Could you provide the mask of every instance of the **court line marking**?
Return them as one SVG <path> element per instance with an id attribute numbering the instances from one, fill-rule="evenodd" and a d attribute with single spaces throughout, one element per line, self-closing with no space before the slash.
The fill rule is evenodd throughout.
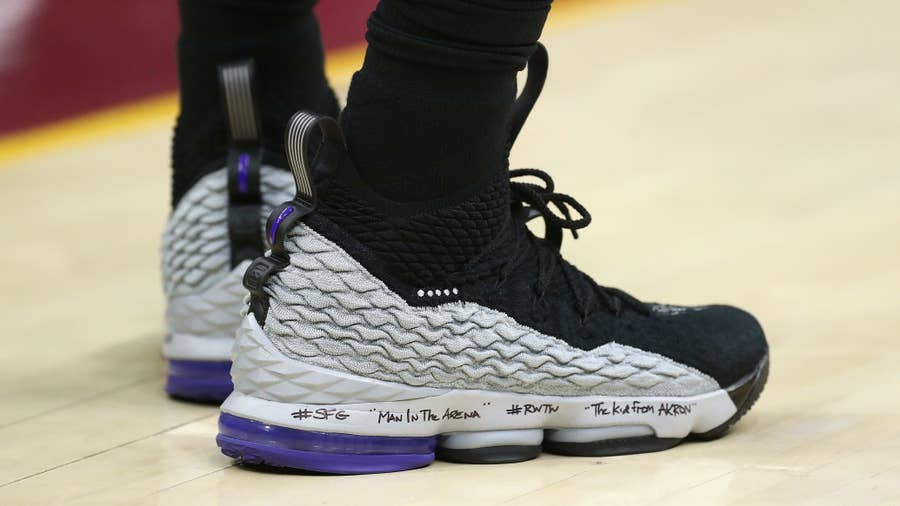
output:
<path id="1" fill-rule="evenodd" d="M 140 379 L 80 398 L 74 399 L 61 405 L 50 408 L 21 417 L 8 422 L 0 423 L 0 431 L 9 427 L 53 413 L 75 406 L 81 405 L 87 402 L 102 398 L 139 385 L 143 383 L 154 382 L 162 377 L 162 375 L 155 375 L 151 377 L 145 377 Z"/>
<path id="2" fill-rule="evenodd" d="M 159 127 L 167 123 L 172 126 L 178 111 L 178 92 L 167 92 L 104 109 L 38 126 L 33 128 L 0 136 L 0 170 L 35 155 L 57 152 L 102 138 Z M 623 7 L 629 7 L 656 2 L 661 0 L 567 0 L 554 6 L 548 21 L 545 33 L 558 31 L 574 25 L 581 25 L 595 20 L 599 16 L 621 11 Z M 355 45 L 326 52 L 326 73 L 331 83 L 346 83 L 361 65 L 366 47 L 365 42 Z"/>
<path id="3" fill-rule="evenodd" d="M 152 497 L 172 490 L 176 488 L 196 481 L 221 472 L 233 467 L 237 467 L 239 465 L 235 460 L 231 463 L 222 467 L 188 479 L 172 485 L 168 486 L 147 494 L 143 497 Z"/>
<path id="4" fill-rule="evenodd" d="M 174 430 L 218 415 L 214 413 L 194 418 L 163 429 L 157 432 L 114 445 L 112 446 L 53 466 L 7 482 L 0 484 L 0 489 L 54 471 L 121 448 L 159 436 Z"/>

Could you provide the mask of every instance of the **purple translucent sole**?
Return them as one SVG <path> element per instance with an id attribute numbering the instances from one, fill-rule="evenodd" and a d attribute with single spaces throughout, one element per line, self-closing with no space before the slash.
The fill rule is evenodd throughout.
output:
<path id="1" fill-rule="evenodd" d="M 223 413 L 219 417 L 219 433 L 217 443 L 223 454 L 236 459 L 240 462 L 255 465 L 263 465 L 337 474 L 380 473 L 407 470 L 425 466 L 434 461 L 437 437 L 393 437 L 365 436 L 307 431 L 275 426 Z"/>
<path id="2" fill-rule="evenodd" d="M 221 403 L 231 392 L 233 387 L 230 375 L 231 361 L 217 361 L 169 360 L 167 381 L 164 390 L 171 396 L 196 402 L 213 403 Z"/>

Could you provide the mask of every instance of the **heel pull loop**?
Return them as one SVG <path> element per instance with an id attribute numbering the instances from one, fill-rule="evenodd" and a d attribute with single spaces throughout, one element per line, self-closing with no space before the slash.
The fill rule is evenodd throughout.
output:
<path id="1" fill-rule="evenodd" d="M 276 207 L 270 215 L 266 227 L 266 236 L 274 255 L 282 254 L 284 238 L 293 225 L 315 209 L 317 202 L 315 192 L 315 180 L 313 168 L 320 165 L 328 165 L 329 160 L 319 160 L 320 155 L 324 155 L 330 151 L 323 148 L 326 143 L 340 142 L 343 147 L 343 139 L 337 124 L 333 119 L 305 111 L 301 111 L 294 114 L 288 122 L 285 135 L 285 152 L 295 181 L 296 193 L 293 199 Z"/>
<path id="2" fill-rule="evenodd" d="M 345 149 L 343 138 L 338 124 L 331 118 L 302 111 L 293 115 L 288 123 L 285 134 L 285 149 L 288 161 L 295 180 L 296 194 L 293 199 L 274 208 L 268 219 L 265 230 L 265 237 L 271 248 L 270 256 L 256 258 L 244 275 L 243 284 L 251 292 L 250 309 L 259 324 L 263 326 L 268 310 L 268 296 L 264 290 L 265 282 L 269 277 L 285 268 L 290 262 L 290 256 L 285 247 L 286 237 L 292 228 L 315 209 L 317 203 L 315 189 L 316 173 L 329 171 L 335 162 L 334 157 Z"/>
<path id="3" fill-rule="evenodd" d="M 224 64 L 218 68 L 223 110 L 229 133 L 229 141 L 227 159 L 228 193 L 228 227 L 230 247 L 231 266 L 235 267 L 244 261 L 256 258 L 264 252 L 264 244 L 260 230 L 262 197 L 260 185 L 262 156 L 260 117 L 253 88 L 253 62 L 249 60 Z"/>
<path id="4" fill-rule="evenodd" d="M 254 72 L 254 66 L 251 60 L 223 64 L 219 68 L 219 77 L 231 142 L 245 142 L 260 143 L 260 121 L 256 99 L 253 86 Z"/>
<path id="5" fill-rule="evenodd" d="M 529 59 L 527 65 L 527 77 L 521 93 L 517 98 L 514 103 L 510 121 L 510 130 L 508 146 L 511 149 L 542 91 L 548 72 L 549 57 L 545 46 L 538 42 L 535 50 Z"/>
<path id="6" fill-rule="evenodd" d="M 315 204 L 314 179 L 312 169 L 317 157 L 326 154 L 322 148 L 328 143 L 337 144 L 343 149 L 344 145 L 343 137 L 335 120 L 331 118 L 304 111 L 300 111 L 294 114 L 289 121 L 286 130 L 284 143 L 288 161 L 294 176 L 296 191 L 295 200 Z M 329 160 L 323 160 L 327 166 Z"/>

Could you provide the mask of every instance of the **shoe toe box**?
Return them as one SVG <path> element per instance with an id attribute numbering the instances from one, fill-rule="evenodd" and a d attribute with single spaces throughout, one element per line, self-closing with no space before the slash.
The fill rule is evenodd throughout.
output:
<path id="1" fill-rule="evenodd" d="M 598 338 L 610 337 L 617 342 L 667 357 L 677 362 L 695 369 L 711 377 L 723 388 L 728 388 L 755 371 L 768 355 L 768 347 L 763 329 L 755 317 L 742 309 L 725 305 L 713 305 L 692 307 L 657 304 L 649 304 L 651 311 L 649 316 L 630 312 L 619 317 L 611 317 L 593 326 L 591 335 Z"/>
<path id="2" fill-rule="evenodd" d="M 693 367 L 711 376 L 724 388 L 734 384 L 749 374 L 753 373 L 768 354 L 768 346 L 763 329 L 757 319 L 747 311 L 729 305 L 715 305 L 691 307 L 652 305 L 654 325 L 658 339 L 656 345 L 664 348 L 654 350 L 682 363 Z"/>

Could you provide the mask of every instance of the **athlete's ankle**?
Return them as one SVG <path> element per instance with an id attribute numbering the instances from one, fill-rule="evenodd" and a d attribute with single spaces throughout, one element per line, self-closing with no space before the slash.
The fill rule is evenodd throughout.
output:
<path id="1" fill-rule="evenodd" d="M 252 61 L 254 66 L 254 82 L 260 114 L 260 134 L 268 162 L 283 166 L 283 133 L 288 117 L 296 110 L 305 109 L 332 116 L 338 115 L 338 103 L 324 75 L 324 56 L 317 22 L 310 1 L 264 0 L 251 0 L 244 2 L 218 2 L 186 0 L 180 3 L 182 31 L 178 44 L 180 91 L 180 112 L 173 139 L 173 206 L 192 185 L 206 174 L 223 166 L 227 145 L 227 131 L 218 79 L 219 66 L 240 61 Z"/>
<path id="2" fill-rule="evenodd" d="M 483 176 L 504 164 L 508 138 L 508 124 L 516 92 L 516 73 L 522 70 L 534 50 L 551 2 L 508 2 L 502 6 L 495 2 L 452 2 L 443 0 L 426 4 L 386 0 L 381 2 L 369 20 L 367 38 L 369 45 L 363 67 L 353 80 L 342 122 L 351 156 L 363 178 L 381 194 L 398 201 L 410 202 L 436 199 L 482 180 Z"/>

